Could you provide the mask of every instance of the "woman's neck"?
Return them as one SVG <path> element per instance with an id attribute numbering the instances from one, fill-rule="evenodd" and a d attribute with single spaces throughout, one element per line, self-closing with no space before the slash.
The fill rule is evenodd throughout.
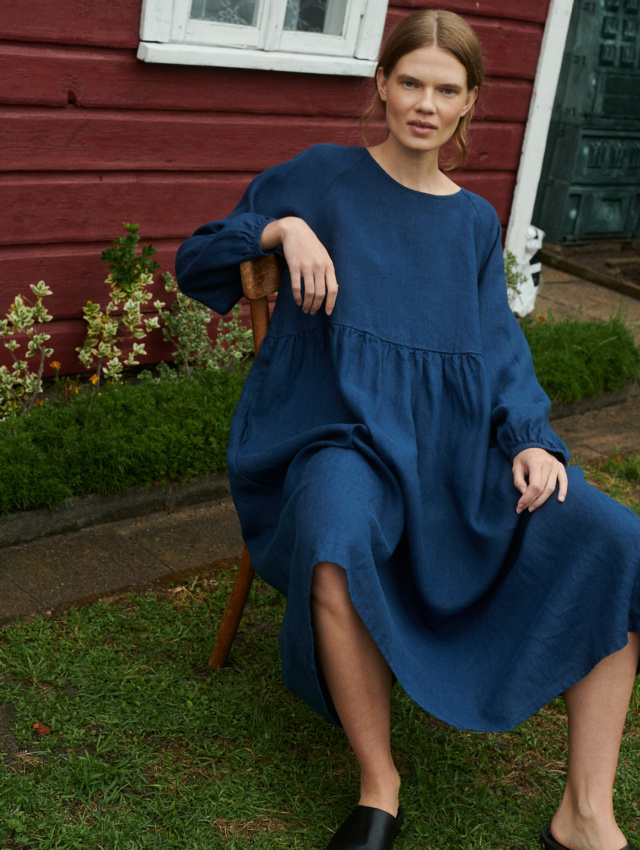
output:
<path id="1" fill-rule="evenodd" d="M 439 149 L 426 151 L 414 151 L 398 145 L 391 135 L 383 144 L 368 148 L 370 154 L 383 169 L 396 181 L 408 188 L 425 193 L 437 195 L 449 195 L 459 191 L 459 187 L 439 170 L 438 163 Z"/>

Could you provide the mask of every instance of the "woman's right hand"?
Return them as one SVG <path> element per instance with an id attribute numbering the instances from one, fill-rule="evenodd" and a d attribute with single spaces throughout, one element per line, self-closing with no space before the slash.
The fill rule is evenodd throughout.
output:
<path id="1" fill-rule="evenodd" d="M 325 300 L 325 311 L 327 315 L 331 314 L 336 300 L 338 289 L 333 263 L 325 247 L 304 220 L 296 217 L 286 217 L 269 223 L 261 233 L 260 245 L 263 251 L 269 251 L 281 245 L 290 273 L 293 298 L 305 313 L 315 314 Z M 302 291 L 304 281 L 304 296 Z"/>

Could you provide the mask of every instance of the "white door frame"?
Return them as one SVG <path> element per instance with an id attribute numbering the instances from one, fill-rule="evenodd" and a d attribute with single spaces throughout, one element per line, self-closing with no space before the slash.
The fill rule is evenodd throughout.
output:
<path id="1" fill-rule="evenodd" d="M 523 263 L 527 230 L 532 223 L 532 217 L 540 178 L 547 139 L 573 5 L 573 0 L 552 0 L 544 32 L 526 128 L 505 242 L 506 248 L 515 255 L 519 263 Z"/>

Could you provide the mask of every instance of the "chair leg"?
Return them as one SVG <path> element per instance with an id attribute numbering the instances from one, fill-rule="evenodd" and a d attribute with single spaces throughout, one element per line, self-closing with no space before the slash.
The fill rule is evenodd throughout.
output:
<path id="1" fill-rule="evenodd" d="M 215 669 L 225 664 L 237 632 L 253 581 L 254 572 L 246 545 L 244 546 L 238 567 L 237 573 L 212 652 L 208 661 L 208 666 Z"/>

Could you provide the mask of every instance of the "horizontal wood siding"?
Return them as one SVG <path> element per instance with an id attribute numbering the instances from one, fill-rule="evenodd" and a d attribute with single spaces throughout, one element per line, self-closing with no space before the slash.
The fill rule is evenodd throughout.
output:
<path id="1" fill-rule="evenodd" d="M 178 244 L 201 223 L 228 214 L 253 175 L 319 141 L 360 145 L 358 115 L 372 92 L 372 82 L 354 78 L 148 64 L 136 60 L 141 0 L 112 0 L 108 3 L 66 0 L 44 5 L 40 0 L 3 0 L 0 11 L 0 173 L 0 317 L 18 293 L 29 294 L 29 285 L 43 278 L 54 291 L 46 301 L 56 320 L 50 325 L 56 358 L 63 363 L 63 372 L 81 371 L 74 350 L 83 338 L 82 306 L 89 300 L 105 303 L 107 291 L 101 253 L 122 231 L 122 221 L 140 222 L 142 242 L 153 242 L 163 269 L 171 269 Z M 492 201 L 504 225 L 508 220 L 523 136 L 549 0 L 452 0 L 441 5 L 464 15 L 481 37 L 489 77 L 471 134 L 471 153 L 465 168 L 453 178 Z M 414 9 L 426 6 L 425 0 L 394 0 L 388 10 L 387 29 Z M 148 346 L 150 362 L 168 356 L 171 349 L 156 333 Z M 163 287 L 158 283 L 154 296 L 163 298 Z M 2 348 L 0 362 L 9 362 Z"/>
<path id="2" fill-rule="evenodd" d="M 212 69 L 143 63 L 137 60 L 133 50 L 96 50 L 38 45 L 4 44 L 0 41 L 0 105 L 27 105 L 65 108 L 70 105 L 95 109 L 122 109 L 124 104 L 131 110 L 201 111 L 215 113 L 235 113 L 240 103 L 244 114 L 256 115 L 339 116 L 353 118 L 365 104 L 373 89 L 369 80 L 356 81 L 348 77 L 322 77 L 319 85 L 313 85 L 313 78 L 304 78 L 310 85 L 301 85 L 299 74 L 243 70 Z M 498 120 L 525 121 L 532 87 L 531 79 L 503 76 L 488 79 L 479 109 L 481 114 L 490 113 Z"/>
<path id="3" fill-rule="evenodd" d="M 85 303 L 89 300 L 96 302 L 104 301 L 107 266 L 99 259 L 105 244 L 90 242 L 85 244 L 63 243 L 54 245 L 0 247 L 0 278 L 3 282 L 2 290 L 4 302 L 10 302 L 20 293 L 29 293 L 30 284 L 44 278 L 53 292 L 44 301 L 50 313 L 59 320 L 78 319 L 78 302 Z M 156 243 L 158 252 L 155 258 L 165 269 L 171 269 L 180 240 L 161 240 Z M 154 299 L 166 300 L 163 283 L 157 282 L 153 288 Z M 144 306 L 153 312 L 152 301 Z"/>
<path id="4" fill-rule="evenodd" d="M 262 170 L 293 156 L 301 150 L 317 142 L 331 142 L 354 146 L 359 140 L 358 122 L 353 119 L 322 119 L 294 116 L 236 116 L 200 113 L 126 113 L 114 110 L 90 112 L 88 116 L 76 109 L 57 111 L 52 115 L 50 110 L 31 107 L 25 110 L 18 108 L 0 110 L 0 171 L 43 171 L 47 172 L 99 170 L 101 174 L 112 171 L 159 171 L 174 172 L 178 168 L 188 171 L 212 170 L 219 172 Z M 468 167 L 473 170 L 513 170 L 517 168 L 523 133 L 523 124 L 481 121 L 476 124 Z"/>
<path id="5" fill-rule="evenodd" d="M 499 19 L 507 19 L 531 21 L 541 23 L 546 21 L 551 0 L 449 0 L 449 2 L 436 4 L 441 8 L 445 8 L 467 17 L 471 15 L 478 16 L 487 16 Z M 422 0 L 394 0 L 393 5 L 397 7 L 407 7 L 410 11 L 434 4 L 427 4 Z"/>
<path id="6" fill-rule="evenodd" d="M 39 0 L 4 0 L 0 5 L 0 32 L 4 39 L 31 43 L 38 42 L 102 46 L 118 48 L 137 47 L 140 24 L 141 0 L 109 0 L 103 3 L 92 0 L 56 0 L 50 3 Z"/>

